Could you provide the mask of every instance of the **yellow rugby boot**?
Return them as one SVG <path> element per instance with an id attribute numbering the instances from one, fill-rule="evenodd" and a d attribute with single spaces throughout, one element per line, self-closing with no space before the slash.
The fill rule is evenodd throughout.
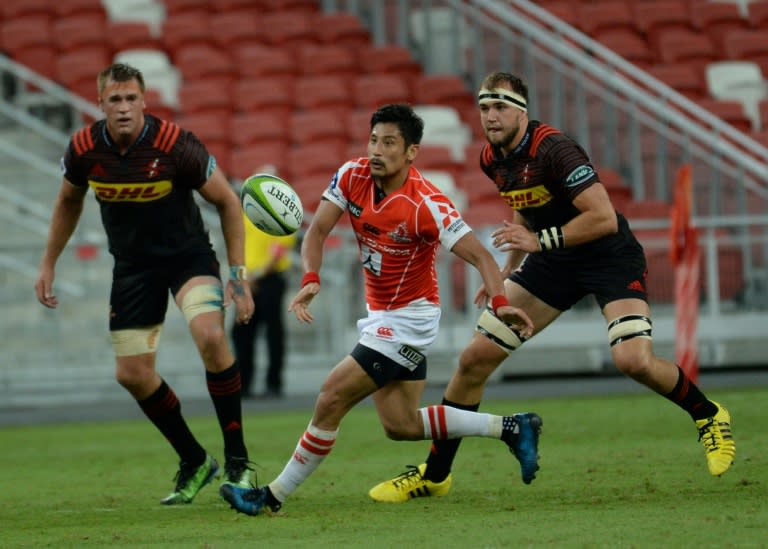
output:
<path id="1" fill-rule="evenodd" d="M 712 475 L 719 476 L 726 472 L 733 462 L 735 455 L 735 443 L 733 439 L 730 424 L 731 420 L 729 412 L 720 404 L 713 402 L 717 407 L 717 413 L 712 417 L 695 421 L 696 426 L 699 432 L 699 438 L 705 449 L 709 470 Z"/>
<path id="2" fill-rule="evenodd" d="M 426 470 L 426 464 L 422 464 L 417 467 L 410 465 L 407 471 L 390 480 L 385 481 L 373 487 L 369 492 L 369 496 L 377 502 L 396 503 L 404 503 L 415 497 L 426 497 L 430 496 L 439 497 L 447 495 L 451 486 L 452 478 L 450 474 L 441 482 L 437 483 L 424 479 L 423 475 Z"/>

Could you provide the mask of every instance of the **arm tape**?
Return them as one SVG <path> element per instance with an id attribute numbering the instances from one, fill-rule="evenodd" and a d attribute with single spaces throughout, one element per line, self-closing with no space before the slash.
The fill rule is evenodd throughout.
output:
<path id="1" fill-rule="evenodd" d="M 536 233 L 538 237 L 539 244 L 542 251 L 564 248 L 565 244 L 563 232 L 561 227 L 553 227 L 555 226 L 542 230 Z"/>
<path id="2" fill-rule="evenodd" d="M 479 317 L 477 323 L 476 330 L 487 337 L 496 344 L 508 354 L 518 348 L 523 342 L 518 333 L 486 309 Z"/>

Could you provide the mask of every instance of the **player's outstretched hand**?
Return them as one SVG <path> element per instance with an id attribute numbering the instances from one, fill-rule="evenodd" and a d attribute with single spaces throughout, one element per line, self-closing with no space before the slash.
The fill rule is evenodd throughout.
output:
<path id="1" fill-rule="evenodd" d="M 53 291 L 53 287 L 54 273 L 52 269 L 41 269 L 34 286 L 37 298 L 40 303 L 49 308 L 56 308 L 58 304 L 58 300 Z"/>
<path id="2" fill-rule="evenodd" d="M 533 334 L 534 326 L 530 318 L 522 309 L 508 305 L 497 308 L 497 316 L 504 322 L 516 331 L 522 339 L 529 339 Z"/>
<path id="3" fill-rule="evenodd" d="M 233 301 L 236 307 L 236 322 L 240 324 L 247 324 L 251 319 L 254 313 L 255 305 L 251 293 L 250 286 L 247 281 L 239 280 L 229 280 L 226 287 L 224 307 L 228 306 Z"/>
<path id="4" fill-rule="evenodd" d="M 309 310 L 309 305 L 314 297 L 320 291 L 320 284 L 312 282 L 307 284 L 300 289 L 289 305 L 288 310 L 294 313 L 296 317 L 300 322 L 309 323 L 313 322 L 313 316 Z"/>
<path id="5" fill-rule="evenodd" d="M 505 221 L 504 226 L 495 230 L 491 234 L 493 241 L 493 246 L 497 249 L 503 252 L 510 252 L 516 250 L 521 250 L 530 253 L 538 252 L 541 250 L 537 235 L 522 225 Z"/>

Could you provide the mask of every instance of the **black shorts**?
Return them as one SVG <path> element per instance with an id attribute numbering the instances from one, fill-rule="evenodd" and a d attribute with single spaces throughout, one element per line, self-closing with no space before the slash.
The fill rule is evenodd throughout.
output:
<path id="1" fill-rule="evenodd" d="M 511 274 L 509 278 L 549 305 L 561 311 L 567 310 L 586 295 L 593 294 L 601 309 L 608 303 L 619 299 L 634 298 L 647 301 L 647 267 L 643 248 L 630 232 L 626 229 L 602 242 L 598 241 L 589 245 L 531 254 L 526 257 L 519 269 Z"/>
<path id="2" fill-rule="evenodd" d="M 200 253 L 174 257 L 141 264 L 131 262 L 116 260 L 113 272 L 113 279 L 110 297 L 110 310 L 109 331 L 150 326 L 163 323 L 168 306 L 170 292 L 174 297 L 184 283 L 196 276 L 212 276 L 220 280 L 220 266 L 213 250 Z"/>
<path id="3" fill-rule="evenodd" d="M 394 380 L 403 380 L 416 381 L 426 379 L 427 365 L 426 357 L 421 361 L 417 367 L 411 370 L 401 365 L 379 352 L 361 344 L 357 344 L 350 354 L 362 367 L 367 374 L 374 380 L 378 387 L 382 387 Z"/>

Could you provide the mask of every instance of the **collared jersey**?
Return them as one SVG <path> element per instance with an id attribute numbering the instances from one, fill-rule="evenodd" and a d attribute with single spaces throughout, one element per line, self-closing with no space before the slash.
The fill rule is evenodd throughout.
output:
<path id="1" fill-rule="evenodd" d="M 63 159 L 64 177 L 73 184 L 81 187 L 88 186 L 93 190 L 100 207 L 102 221 L 108 238 L 109 250 L 118 259 L 132 261 L 166 257 L 198 250 L 211 250 L 211 245 L 199 208 L 194 200 L 193 192 L 205 183 L 215 168 L 215 161 L 195 135 L 181 128 L 172 122 L 145 115 L 145 125 L 137 141 L 123 155 L 108 134 L 105 121 L 101 120 L 76 132 L 70 142 Z"/>
<path id="2" fill-rule="evenodd" d="M 486 143 L 480 154 L 480 167 L 496 186 L 501 196 L 509 206 L 519 212 L 533 232 L 551 227 L 564 225 L 580 213 L 573 202 L 576 196 L 600 180 L 598 175 L 585 151 L 574 141 L 556 129 L 533 119 L 529 124 L 522 140 L 512 152 L 504 157 L 499 149 Z M 624 240 L 629 230 L 625 219 L 617 212 L 620 231 L 581 246 L 599 245 L 603 242 Z M 567 249 L 553 251 L 559 253 L 569 253 Z"/>
<path id="3" fill-rule="evenodd" d="M 402 187 L 386 196 L 377 203 L 375 199 L 375 186 L 367 157 L 346 162 L 335 174 L 323 197 L 347 212 L 358 243 L 365 281 L 367 303 L 370 310 L 396 310 L 422 298 L 439 305 L 439 299 L 435 261 L 437 248 L 441 244 L 449 251 L 461 237 L 471 231 L 449 199 L 433 184 L 422 176 L 414 166 L 410 167 L 407 179 Z"/>

